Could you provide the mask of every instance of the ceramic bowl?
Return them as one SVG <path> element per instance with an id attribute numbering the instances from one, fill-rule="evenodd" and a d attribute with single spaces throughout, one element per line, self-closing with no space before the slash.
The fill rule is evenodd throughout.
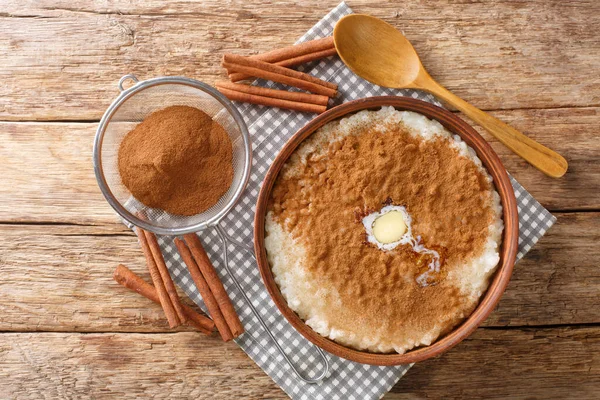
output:
<path id="1" fill-rule="evenodd" d="M 435 356 L 450 349 L 471 334 L 491 313 L 499 301 L 511 277 L 518 246 L 518 217 L 515 195 L 506 170 L 501 161 L 491 147 L 471 126 L 449 111 L 425 102 L 409 98 L 388 96 L 356 100 L 333 108 L 318 116 L 297 132 L 286 144 L 275 159 L 267 173 L 258 197 L 254 225 L 254 245 L 259 269 L 266 287 L 280 311 L 296 330 L 313 343 L 328 352 L 346 359 L 361 363 L 376 365 L 398 365 L 422 361 Z M 268 261 L 264 243 L 264 222 L 272 187 L 282 167 L 289 157 L 302 141 L 328 122 L 345 117 L 364 109 L 378 109 L 383 106 L 392 106 L 399 110 L 413 111 L 438 121 L 451 132 L 459 135 L 470 147 L 474 149 L 492 177 L 496 188 L 500 196 L 503 209 L 504 228 L 499 265 L 486 292 L 474 312 L 458 326 L 429 346 L 416 348 L 403 354 L 392 353 L 384 354 L 358 350 L 344 346 L 320 335 L 307 325 L 288 305 L 275 281 Z"/>

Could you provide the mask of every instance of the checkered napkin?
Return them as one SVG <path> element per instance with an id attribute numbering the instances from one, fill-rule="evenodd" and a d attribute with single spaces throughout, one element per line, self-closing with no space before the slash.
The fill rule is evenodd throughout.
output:
<path id="1" fill-rule="evenodd" d="M 262 328 L 224 270 L 222 263 L 223 247 L 214 230 L 209 229 L 201 233 L 201 238 L 229 294 L 246 330 L 235 342 L 293 399 L 377 399 L 383 397 L 411 366 L 382 367 L 359 364 L 327 354 L 331 369 L 326 379 L 318 384 L 306 384 L 297 378 Z M 249 104 L 237 104 L 249 128 L 254 156 L 250 180 L 243 196 L 231 212 L 221 221 L 221 225 L 228 234 L 246 246 L 252 246 L 252 233 L 256 199 L 266 171 L 285 142 L 299 129 L 312 119 L 315 115 Z M 324 366 L 318 353 L 313 345 L 296 332 L 280 313 L 263 285 L 258 269 L 251 255 L 243 250 L 229 246 L 231 267 L 245 292 L 296 367 L 307 377 L 314 378 L 320 374 Z M 325 80 L 339 84 L 340 95 L 336 100 L 336 104 L 370 96 L 383 95 L 408 96 L 441 105 L 434 97 L 426 93 L 412 90 L 395 90 L 379 87 L 356 77 L 336 56 L 304 65 L 302 70 Z M 522 257 L 537 241 L 554 222 L 555 218 L 546 210 L 515 180 L 511 178 L 519 206 L 520 230 L 518 259 Z M 176 282 L 202 309 L 206 309 L 196 288 L 170 237 L 159 237 L 167 265 Z M 345 3 L 341 3 L 305 34 L 299 42 L 331 35 L 335 24 L 341 17 L 352 12 Z M 281 85 L 258 80 L 257 85 L 277 88 Z"/>

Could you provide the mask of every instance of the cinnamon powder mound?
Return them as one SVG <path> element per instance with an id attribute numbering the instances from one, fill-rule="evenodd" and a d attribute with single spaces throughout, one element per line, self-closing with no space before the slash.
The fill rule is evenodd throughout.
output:
<path id="1" fill-rule="evenodd" d="M 426 140 L 412 135 L 400 125 L 387 126 L 385 133 L 366 125 L 360 132 L 329 144 L 318 145 L 318 137 L 306 139 L 307 149 L 313 142 L 315 151 L 304 152 L 305 162 L 293 156 L 276 181 L 269 204 L 269 216 L 303 246 L 305 253 L 303 265 L 311 280 L 318 283 L 319 292 L 309 295 L 319 297 L 318 307 L 328 324 L 339 332 L 350 332 L 357 337 L 372 337 L 375 331 L 379 337 L 391 341 L 414 337 L 424 343 L 447 331 L 473 310 L 477 302 L 463 296 L 455 283 L 446 279 L 449 273 L 480 254 L 496 214 L 491 208 L 493 187 L 486 176 L 472 160 L 462 156 L 444 139 Z M 421 235 L 425 246 L 437 250 L 443 258 L 441 272 L 434 275 L 434 282 L 426 287 L 419 286 L 414 279 L 423 271 L 409 245 L 399 246 L 391 251 L 382 251 L 367 241 L 361 217 L 387 204 L 404 205 L 412 217 L 413 236 Z"/>
<path id="2" fill-rule="evenodd" d="M 152 113 L 124 137 L 118 152 L 118 168 L 123 183 L 136 199 L 149 207 L 162 209 L 173 214 L 189 216 L 203 212 L 213 206 L 227 191 L 233 181 L 232 146 L 231 140 L 225 130 L 208 115 L 199 109 L 186 106 L 172 106 Z"/>

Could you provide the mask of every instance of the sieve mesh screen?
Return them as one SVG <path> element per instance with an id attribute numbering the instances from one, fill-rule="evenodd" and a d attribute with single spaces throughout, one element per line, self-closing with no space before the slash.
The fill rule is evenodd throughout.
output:
<path id="1" fill-rule="evenodd" d="M 197 230 L 203 229 L 206 223 L 215 217 L 227 207 L 232 205 L 240 194 L 246 182 L 250 167 L 249 146 L 246 129 L 240 116 L 237 121 L 232 114 L 213 94 L 203 88 L 175 82 L 162 83 L 161 79 L 165 80 L 169 78 L 160 78 L 153 81 L 157 83 L 142 88 L 116 102 L 113 112 L 99 128 L 97 135 L 101 135 L 95 150 L 95 161 L 99 165 L 109 193 L 104 193 L 107 198 L 111 196 L 126 210 L 124 218 L 131 221 L 127 213 L 140 219 L 150 225 L 152 231 L 163 234 L 173 230 L 189 230 L 193 226 Z M 118 152 L 120 144 L 126 134 L 151 113 L 175 105 L 183 105 L 197 108 L 205 112 L 223 127 L 231 139 L 233 151 L 233 181 L 228 190 L 214 206 L 202 213 L 191 216 L 174 215 L 160 209 L 147 207 L 134 198 L 122 182 L 118 169 Z"/>

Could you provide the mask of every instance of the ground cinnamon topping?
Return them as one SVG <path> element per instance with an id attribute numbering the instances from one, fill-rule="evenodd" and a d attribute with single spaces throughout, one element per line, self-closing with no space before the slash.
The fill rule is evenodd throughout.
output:
<path id="1" fill-rule="evenodd" d="M 226 131 L 207 114 L 195 108 L 186 106 L 173 106 L 153 113 L 126 135 L 119 148 L 118 161 L 119 172 L 123 183 L 137 200 L 149 207 L 162 209 L 173 214 L 188 216 L 203 212 L 215 205 L 231 185 L 233 177 L 232 154 L 232 143 Z"/>
<path id="2" fill-rule="evenodd" d="M 487 178 L 472 160 L 463 157 L 443 139 L 428 140 L 412 136 L 400 125 L 388 126 L 386 133 L 370 129 L 331 143 L 326 151 L 307 155 L 307 164 L 295 163 L 296 173 L 282 173 L 275 184 L 269 206 L 273 218 L 306 248 L 306 268 L 323 289 L 333 289 L 340 295 L 336 301 L 343 307 L 330 307 L 326 318 L 334 327 L 366 337 L 376 328 L 389 338 L 402 335 L 411 327 L 425 331 L 435 323 L 451 320 L 451 327 L 460 319 L 455 310 L 462 311 L 464 317 L 471 312 L 474 305 L 465 306 L 458 288 L 445 279 L 455 266 L 478 255 L 488 235 L 488 229 L 495 216 L 490 206 L 491 186 Z M 409 246 L 401 245 L 390 251 L 383 251 L 365 241 L 365 229 L 360 222 L 361 217 L 387 204 L 404 205 L 412 217 L 413 236 L 420 235 L 425 245 L 440 252 L 443 260 L 441 270 L 431 286 L 421 287 L 415 283 L 415 277 L 426 269 Z"/>

